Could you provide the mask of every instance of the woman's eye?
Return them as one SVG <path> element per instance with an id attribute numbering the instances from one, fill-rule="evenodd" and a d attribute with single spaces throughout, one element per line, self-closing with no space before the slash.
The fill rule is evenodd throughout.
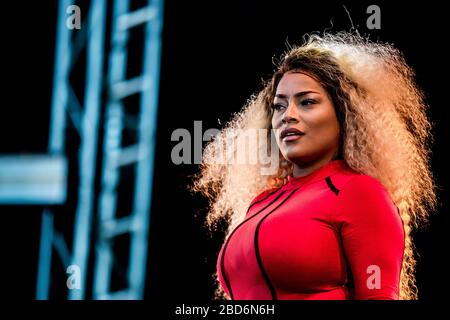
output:
<path id="1" fill-rule="evenodd" d="M 306 99 L 301 101 L 301 105 L 308 105 L 316 103 L 316 101 L 312 99 Z"/>
<path id="2" fill-rule="evenodd" d="M 277 111 L 282 109 L 283 108 L 285 107 L 281 104 L 273 104 L 272 107 L 273 109 L 277 110 Z"/>

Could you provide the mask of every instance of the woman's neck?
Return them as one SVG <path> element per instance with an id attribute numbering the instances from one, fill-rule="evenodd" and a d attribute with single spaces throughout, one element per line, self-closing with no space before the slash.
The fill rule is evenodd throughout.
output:
<path id="1" fill-rule="evenodd" d="M 298 164 L 294 163 L 293 170 L 293 177 L 302 177 L 307 175 L 311 173 L 332 161 L 336 159 L 336 157 L 332 156 L 330 157 L 325 157 L 313 162 L 306 163 L 302 164 Z"/>

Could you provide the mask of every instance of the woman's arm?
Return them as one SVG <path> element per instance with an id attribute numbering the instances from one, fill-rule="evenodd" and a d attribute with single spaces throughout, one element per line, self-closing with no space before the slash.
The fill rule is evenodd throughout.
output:
<path id="1" fill-rule="evenodd" d="M 335 209 L 337 215 L 344 248 L 344 252 L 350 266 L 354 281 L 355 299 L 379 299 L 386 300 L 399 298 L 400 275 L 404 250 L 404 231 L 402 221 L 395 205 L 383 185 L 373 178 L 366 175 L 360 175 L 352 179 L 343 187 L 338 196 Z"/>

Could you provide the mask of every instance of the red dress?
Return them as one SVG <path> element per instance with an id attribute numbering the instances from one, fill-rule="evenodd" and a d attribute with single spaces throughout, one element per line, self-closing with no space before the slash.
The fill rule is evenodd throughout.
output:
<path id="1" fill-rule="evenodd" d="M 289 178 L 288 182 L 280 188 L 264 191 L 251 202 L 244 221 L 236 227 L 222 247 L 217 262 L 219 281 L 230 298 L 238 300 L 295 299 L 313 299 L 317 300 L 340 299 L 398 299 L 400 274 L 404 249 L 404 228 L 397 208 L 382 184 L 372 177 L 355 172 L 342 160 L 335 160 L 303 177 Z"/>

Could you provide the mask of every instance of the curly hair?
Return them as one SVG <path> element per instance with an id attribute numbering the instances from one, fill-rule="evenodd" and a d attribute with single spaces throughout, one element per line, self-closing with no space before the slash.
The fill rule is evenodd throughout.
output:
<path id="1" fill-rule="evenodd" d="M 416 84 L 414 72 L 405 61 L 401 52 L 389 44 L 369 41 L 358 34 L 342 32 L 336 34 L 310 35 L 303 45 L 292 47 L 283 55 L 271 80 L 264 82 L 260 92 L 252 96 L 240 112 L 236 113 L 215 138 L 205 148 L 199 173 L 195 177 L 190 191 L 200 192 L 208 198 L 210 204 L 205 226 L 215 231 L 219 221 L 225 221 L 228 225 L 226 237 L 244 218 L 247 207 L 254 197 L 265 190 L 282 186 L 292 172 L 293 165 L 281 156 L 275 174 L 261 175 L 263 164 L 219 163 L 214 160 L 226 150 L 233 155 L 238 145 L 229 143 L 250 129 L 271 129 L 272 105 L 277 84 L 287 71 L 301 71 L 310 75 L 320 82 L 332 99 L 341 130 L 339 155 L 354 171 L 374 177 L 383 184 L 398 208 L 403 222 L 405 234 L 405 249 L 400 281 L 400 299 L 418 299 L 414 273 L 415 265 L 414 248 L 411 231 L 425 223 L 430 212 L 434 211 L 437 205 L 434 182 L 430 166 L 432 135 L 432 124 L 426 114 L 427 109 L 423 94 Z M 267 144 L 258 144 L 245 150 L 249 153 L 259 154 L 267 148 Z M 223 292 L 219 286 L 217 293 Z"/>

